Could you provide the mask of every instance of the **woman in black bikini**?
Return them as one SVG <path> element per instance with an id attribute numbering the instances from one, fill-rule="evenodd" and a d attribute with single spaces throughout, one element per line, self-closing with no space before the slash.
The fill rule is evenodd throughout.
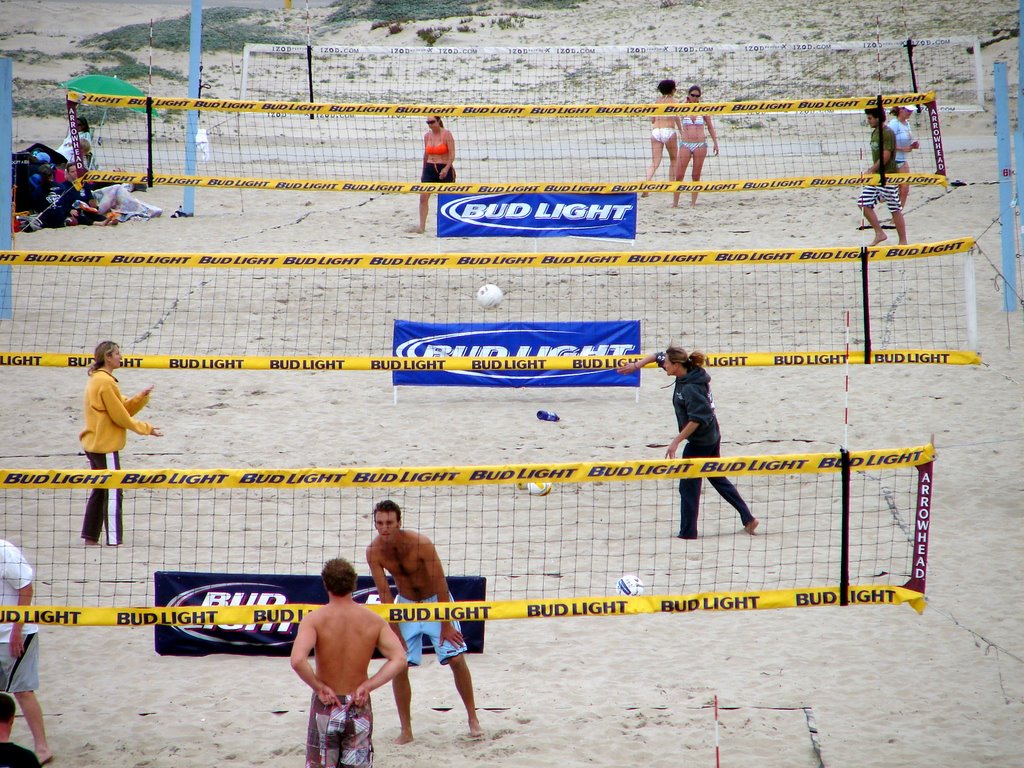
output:
<path id="1" fill-rule="evenodd" d="M 424 150 L 421 183 L 452 183 L 457 179 L 453 165 L 455 156 L 455 141 L 451 132 L 444 127 L 440 116 L 432 115 L 426 121 L 429 129 L 424 135 Z M 415 231 L 419 233 L 425 232 L 429 205 L 429 193 L 422 193 L 419 202 L 419 226 Z"/>

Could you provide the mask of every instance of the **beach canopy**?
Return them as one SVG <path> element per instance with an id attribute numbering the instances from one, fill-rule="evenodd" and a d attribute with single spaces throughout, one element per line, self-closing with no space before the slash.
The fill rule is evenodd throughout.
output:
<path id="1" fill-rule="evenodd" d="M 84 93 L 117 96 L 146 96 L 145 92 L 128 82 L 115 77 L 97 74 L 88 74 L 75 77 L 60 85 L 68 90 Z M 145 108 L 133 107 L 132 110 L 138 112 L 145 112 Z M 104 108 L 101 124 L 105 122 L 106 108 Z"/>
<path id="2" fill-rule="evenodd" d="M 144 92 L 132 84 L 115 77 L 96 74 L 88 74 L 75 77 L 61 84 L 64 87 L 70 90 L 93 94 L 121 96 L 145 96 Z"/>

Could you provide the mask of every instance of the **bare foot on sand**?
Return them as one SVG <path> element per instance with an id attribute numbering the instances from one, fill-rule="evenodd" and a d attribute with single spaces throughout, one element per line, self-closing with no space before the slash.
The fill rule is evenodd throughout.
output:
<path id="1" fill-rule="evenodd" d="M 887 235 L 883 232 L 876 235 L 875 239 L 870 243 L 869 247 L 877 245 L 887 240 Z"/>
<path id="2" fill-rule="evenodd" d="M 393 742 L 398 745 L 402 745 L 410 743 L 414 740 L 414 738 L 411 732 L 405 732 L 403 731 L 397 739 Z"/>
<path id="3" fill-rule="evenodd" d="M 745 523 L 744 528 L 745 532 L 752 536 L 755 535 L 755 532 L 759 524 L 759 520 L 755 518 L 746 524 Z"/>
<path id="4" fill-rule="evenodd" d="M 471 738 L 476 739 L 481 738 L 484 734 L 478 720 L 474 717 L 469 720 L 469 733 Z"/>

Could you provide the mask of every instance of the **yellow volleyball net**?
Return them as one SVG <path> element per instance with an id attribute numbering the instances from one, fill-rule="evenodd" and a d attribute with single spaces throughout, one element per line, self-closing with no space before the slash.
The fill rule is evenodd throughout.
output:
<path id="1" fill-rule="evenodd" d="M 433 367 L 444 372 L 535 366 L 537 371 L 617 367 L 673 339 L 708 352 L 711 366 L 878 364 L 975 364 L 979 362 L 971 238 L 939 242 L 890 247 L 687 251 L 609 251 L 421 254 L 1 252 L 0 265 L 10 265 L 12 318 L 0 323 L 0 366 L 89 366 L 95 344 L 117 327 L 127 366 L 188 369 L 379 371 L 385 373 Z M 399 345 L 397 328 L 404 323 L 430 323 L 460 330 L 611 321 L 635 322 L 638 335 L 630 344 L 542 345 L 465 342 L 464 337 L 432 337 L 420 345 Z M 475 299 L 479 286 L 496 283 L 505 294 L 498 307 L 485 310 Z M 652 300 L 665 291 L 682 292 L 685 285 L 686 305 Z M 98 307 L 95 295 L 128 296 L 132 299 Z"/>
<path id="2" fill-rule="evenodd" d="M 1 469 L 0 484 L 7 538 L 18 541 L 37 571 L 34 620 L 56 623 L 155 623 L 126 617 L 127 606 L 154 606 L 154 574 L 163 571 L 224 574 L 220 581 L 260 582 L 260 577 L 315 574 L 329 557 L 345 556 L 366 574 L 364 550 L 374 536 L 372 509 L 377 501 L 389 497 L 403 508 L 403 525 L 426 534 L 436 544 L 449 576 L 486 579 L 487 619 L 648 612 L 684 613 L 696 610 L 744 610 L 853 603 L 911 603 L 920 610 L 926 583 L 934 449 L 929 445 L 852 452 L 495 466 L 283 468 L 176 468 L 131 470 Z M 679 481 L 729 476 L 760 523 L 755 536 L 745 534 L 738 514 L 707 486 L 702 497 L 698 539 L 679 540 Z M 91 493 L 123 494 L 124 544 L 119 547 L 81 547 L 78 537 L 79 511 Z M 640 576 L 645 600 L 622 602 L 615 583 L 625 573 Z M 212 599 L 189 610 L 212 610 L 200 623 L 233 623 L 217 612 L 238 602 Z M 191 624 L 196 615 L 153 610 L 157 623 Z M 262 607 L 250 600 L 246 622 Z"/>
<path id="3" fill-rule="evenodd" d="M 864 108 L 902 104 L 924 108 L 914 119 L 920 145 L 913 173 L 891 179 L 919 185 L 945 185 L 946 171 L 935 92 L 863 93 L 847 97 L 740 101 L 716 100 L 709 96 L 705 102 L 669 104 L 639 103 L 544 104 L 338 103 L 115 96 L 69 92 L 69 116 L 81 107 L 104 108 L 122 118 L 107 123 L 101 169 L 89 173 L 86 180 L 261 190 L 384 193 L 674 192 L 678 191 L 747 192 L 863 185 L 870 130 L 864 122 Z M 677 118 L 705 126 L 709 148 L 716 135 L 720 153 L 709 150 L 701 179 L 678 181 L 662 173 L 664 180 L 644 181 L 650 156 L 651 117 Z M 455 184 L 420 184 L 425 118 L 439 115 L 456 138 L 458 178 Z"/>

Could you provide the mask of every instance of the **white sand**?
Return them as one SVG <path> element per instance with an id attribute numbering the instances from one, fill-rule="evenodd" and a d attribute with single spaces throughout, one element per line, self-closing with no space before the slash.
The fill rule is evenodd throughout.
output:
<path id="1" fill-rule="evenodd" d="M 977 236 L 978 307 L 984 365 L 977 367 L 871 367 L 852 371 L 850 444 L 854 449 L 911 445 L 934 438 L 939 450 L 927 612 L 891 607 L 491 623 L 486 654 L 471 659 L 485 740 L 465 741 L 465 719 L 448 672 L 433 663 L 413 673 L 416 743 L 394 747 L 398 719 L 388 690 L 375 695 L 379 766 L 713 765 L 713 718 L 706 705 L 718 694 L 723 766 L 815 766 L 803 707 L 813 709 L 827 766 L 1011 766 L 1024 749 L 1024 589 L 1020 582 L 1024 358 L 1021 314 L 1005 315 L 993 283 L 999 255 L 997 175 L 991 113 L 945 121 L 949 137 L 983 149 L 950 152 L 950 174 L 971 184 L 952 191 L 914 189 L 908 222 L 912 241 Z M 644 458 L 658 455 L 646 444 L 667 440 L 673 419 L 660 376 L 646 375 L 640 403 L 559 391 L 542 397 L 572 425 L 553 446 L 528 422 L 541 399 L 530 393 L 505 398 L 472 390 L 416 394 L 394 408 L 388 378 L 370 374 L 176 373 L 124 372 L 125 390 L 158 385 L 148 416 L 168 434 L 158 445 L 133 436 L 124 456 L 134 466 L 319 466 Z M 181 659 L 156 657 L 148 630 L 48 628 L 44 630 L 41 699 L 59 766 L 301 765 L 308 692 L 282 659 L 219 657 Z M 569 13 L 546 12 L 510 34 L 489 27 L 466 44 L 744 42 L 769 29 L 778 38 L 870 39 L 879 16 L 893 20 L 892 37 L 981 34 L 1013 23 L 1009 3 L 776 2 L 763 11 L 738 0 L 659 7 L 659 2 L 598 0 Z M 434 251 L 436 240 L 396 234 L 380 222 L 414 219 L 412 198 L 278 194 L 255 222 L 257 196 L 221 195 L 199 191 L 199 217 L 117 227 L 48 231 L 19 237 L 15 247 L 38 249 L 210 251 L 345 251 L 358 232 L 360 250 Z M 833 192 L 702 196 L 698 211 L 665 212 L 666 198 L 648 200 L 641 211 L 637 248 L 818 246 L 863 244 L 852 189 Z M 728 454 L 832 450 L 842 439 L 842 370 L 778 368 L 713 371 Z M 76 467 L 81 370 L 6 369 L 0 430 L 6 466 Z M 0 2 L 0 15 L 19 33 L 0 39 L 2 50 L 74 51 L 70 40 L 120 24 L 179 15 L 188 3 Z M 71 56 L 15 66 L 15 77 L 60 80 L 86 67 Z M 342 42 L 414 44 L 414 25 L 394 41 L 362 25 L 334 36 Z M 181 190 L 155 189 L 145 199 L 174 211 Z M 38 138 L 39 120 L 16 122 L 16 145 Z M 500 444 L 474 440 L 476 424 L 499 424 Z M 988 76 L 994 57 L 1013 63 L 1015 44 L 986 48 Z M 59 142 L 63 129 L 51 122 L 47 138 Z M 307 418 L 286 404 L 308 403 Z M 15 737 L 25 744 L 28 733 L 20 722 Z M 308 440 L 313 428 L 331 439 Z"/>

